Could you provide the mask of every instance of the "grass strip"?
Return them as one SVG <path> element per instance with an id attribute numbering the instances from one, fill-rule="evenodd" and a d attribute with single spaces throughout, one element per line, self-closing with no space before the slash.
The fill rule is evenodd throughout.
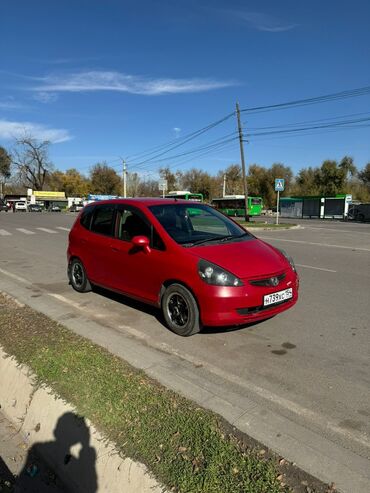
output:
<path id="1" fill-rule="evenodd" d="M 256 451 L 246 448 L 231 434 L 227 432 L 218 416 L 197 406 L 192 402 L 165 388 L 147 376 L 92 342 L 73 333 L 54 321 L 28 307 L 21 307 L 0 294 L 0 343 L 7 354 L 15 356 L 19 363 L 27 364 L 35 373 L 39 382 L 48 384 L 61 397 L 75 406 L 78 413 L 92 421 L 96 427 L 115 443 L 123 455 L 144 463 L 159 481 L 172 491 L 194 493 L 279 493 L 289 491 L 288 487 L 282 484 L 275 465 L 271 459 L 260 457 Z"/>
<path id="2" fill-rule="evenodd" d="M 290 229 L 298 225 L 294 224 L 282 223 L 278 224 L 274 223 L 254 222 L 246 222 L 244 221 L 239 223 L 246 228 L 272 229 Z"/>

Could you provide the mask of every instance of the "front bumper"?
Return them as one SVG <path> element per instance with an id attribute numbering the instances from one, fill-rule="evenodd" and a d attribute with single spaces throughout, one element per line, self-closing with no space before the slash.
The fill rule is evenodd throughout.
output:
<path id="1" fill-rule="evenodd" d="M 202 294 L 198 296 L 201 318 L 203 325 L 208 326 L 220 326 L 241 325 L 266 319 L 276 315 L 292 307 L 298 301 L 299 278 L 293 271 L 285 280 L 276 287 L 269 287 L 251 286 L 247 280 L 243 281 L 245 286 L 237 287 L 227 287 L 211 286 L 207 285 L 208 289 L 202 290 Z M 265 295 L 280 291 L 291 287 L 293 291 L 293 297 L 283 302 L 265 307 L 263 305 L 263 299 Z"/>

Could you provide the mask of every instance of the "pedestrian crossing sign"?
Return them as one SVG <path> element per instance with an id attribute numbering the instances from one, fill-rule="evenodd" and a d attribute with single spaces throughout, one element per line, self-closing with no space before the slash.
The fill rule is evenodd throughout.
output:
<path id="1" fill-rule="evenodd" d="M 275 179 L 275 191 L 279 191 L 280 192 L 284 191 L 285 183 L 285 179 L 283 179 L 277 178 L 279 179 Z"/>

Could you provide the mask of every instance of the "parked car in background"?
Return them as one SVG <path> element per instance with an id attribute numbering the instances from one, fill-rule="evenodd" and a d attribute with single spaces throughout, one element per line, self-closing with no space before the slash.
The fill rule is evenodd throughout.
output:
<path id="1" fill-rule="evenodd" d="M 74 204 L 70 207 L 69 211 L 72 212 L 79 212 L 83 209 L 84 205 L 82 204 Z"/>
<path id="2" fill-rule="evenodd" d="M 54 204 L 50 206 L 49 209 L 50 212 L 61 212 L 61 207 L 59 205 L 55 204 Z"/>
<path id="3" fill-rule="evenodd" d="M 181 336 L 189 336 L 200 331 L 203 326 L 235 326 L 270 318 L 293 306 L 298 298 L 299 280 L 293 261 L 286 253 L 258 239 L 235 222 L 212 207 L 198 202 L 168 199 L 138 199 L 111 200 L 93 203 L 86 206 L 76 220 L 69 235 L 68 258 L 68 274 L 71 285 L 78 292 L 90 291 L 92 285 L 97 285 L 129 296 L 160 308 L 169 329 Z"/>
<path id="4" fill-rule="evenodd" d="M 358 204 L 354 204 L 349 206 L 348 215 L 348 219 L 358 221 L 364 222 L 365 221 L 370 221 L 370 203 L 362 203 Z"/>
<path id="5" fill-rule="evenodd" d="M 29 212 L 41 212 L 43 211 L 43 207 L 39 204 L 29 204 L 28 209 Z"/>
<path id="6" fill-rule="evenodd" d="M 2 201 L 0 201 L 0 211 L 3 211 L 8 212 L 8 211 L 10 208 L 7 204 Z"/>
<path id="7" fill-rule="evenodd" d="M 18 201 L 16 202 L 15 203 L 15 209 L 16 211 L 20 211 L 27 212 L 28 208 L 27 202 L 25 201 Z"/>

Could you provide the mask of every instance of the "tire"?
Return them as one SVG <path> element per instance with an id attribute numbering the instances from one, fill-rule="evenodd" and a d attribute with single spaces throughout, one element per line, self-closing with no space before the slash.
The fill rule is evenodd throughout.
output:
<path id="1" fill-rule="evenodd" d="M 188 289 L 181 285 L 176 283 L 170 285 L 166 290 L 162 298 L 162 310 L 164 318 L 169 329 L 178 335 L 185 337 L 193 335 L 197 333 L 201 330 L 201 326 L 198 305 L 193 295 Z"/>
<path id="2" fill-rule="evenodd" d="M 87 277 L 85 269 L 82 263 L 79 258 L 74 258 L 70 263 L 68 267 L 68 275 L 70 283 L 74 289 L 78 292 L 83 293 L 91 291 L 91 285 Z"/>
<path id="3" fill-rule="evenodd" d="M 356 216 L 357 221 L 363 222 L 365 221 L 365 217 L 364 214 L 360 213 Z"/>

